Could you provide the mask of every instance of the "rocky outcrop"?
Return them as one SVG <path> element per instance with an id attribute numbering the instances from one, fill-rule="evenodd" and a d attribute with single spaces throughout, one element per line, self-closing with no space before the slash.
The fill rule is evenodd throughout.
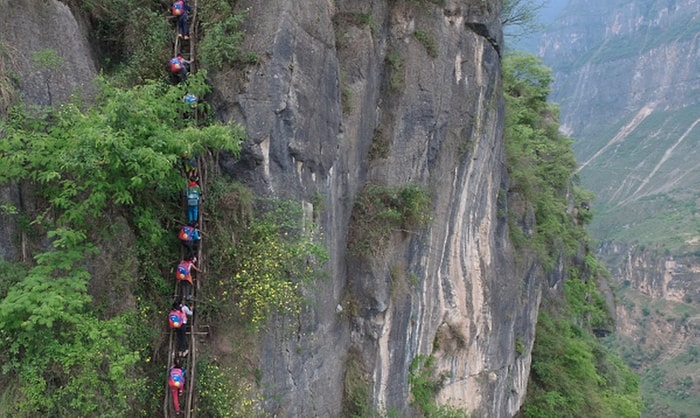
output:
<path id="1" fill-rule="evenodd" d="M 96 68 L 84 24 L 74 16 L 68 6 L 56 0 L 39 1 L 33 0 L 0 0 L 0 8 L 4 11 L 0 16 L 0 47 L 3 69 L 16 75 L 23 101 L 30 104 L 49 105 L 59 104 L 66 101 L 71 94 L 92 91 L 91 83 L 96 74 Z"/>
<path id="2" fill-rule="evenodd" d="M 665 363 L 675 364 L 700 344 L 700 317 L 696 305 L 700 300 L 700 266 L 694 255 L 676 257 L 668 255 L 662 257 L 658 248 L 641 248 L 637 246 L 627 246 L 619 243 L 605 242 L 600 249 L 601 256 L 612 268 L 612 272 L 618 282 L 617 299 L 617 338 L 625 343 L 633 342 L 633 345 L 623 345 L 623 353 L 628 363 L 640 372 L 651 367 L 666 369 Z M 657 391 L 668 391 L 676 382 L 669 376 Z M 652 409 L 652 414 L 658 413 L 661 403 L 657 402 Z M 693 388 L 684 388 L 684 393 L 697 393 Z"/>
<path id="3" fill-rule="evenodd" d="M 599 249 L 600 258 L 611 265 L 613 274 L 624 288 L 631 288 L 651 299 L 660 299 L 681 304 L 694 302 L 700 292 L 700 267 L 695 256 L 681 256 L 661 255 L 661 249 L 650 247 L 629 246 L 613 242 L 604 242 Z M 621 258 L 625 263 L 617 263 Z"/>

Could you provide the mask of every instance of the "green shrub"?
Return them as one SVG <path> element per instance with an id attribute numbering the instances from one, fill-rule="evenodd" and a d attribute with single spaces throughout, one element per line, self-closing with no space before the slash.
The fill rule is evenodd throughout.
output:
<path id="1" fill-rule="evenodd" d="M 437 43 L 434 37 L 422 31 L 416 30 L 414 33 L 414 37 L 422 44 L 426 51 L 429 57 L 434 58 L 438 57 Z"/>
<path id="2" fill-rule="evenodd" d="M 538 322 L 528 394 L 525 405 L 525 417 L 568 417 L 587 416 L 610 417 L 622 416 L 631 418 L 640 416 L 642 407 L 638 386 L 638 378 L 622 362 L 617 355 L 601 345 L 592 334 L 576 327 L 566 320 L 552 318 L 547 312 L 541 312 Z"/>
<path id="3" fill-rule="evenodd" d="M 514 244 L 534 250 L 545 269 L 549 270 L 562 261 L 567 265 L 587 247 L 588 236 L 583 226 L 591 220 L 587 212 L 570 213 L 569 205 L 573 203 L 578 208 L 592 199 L 592 194 L 577 187 L 574 174 L 576 167 L 570 140 L 558 133 L 558 109 L 547 102 L 552 80 L 551 71 L 534 56 L 516 53 L 507 56 L 502 64 L 506 102 L 505 135 L 508 173 L 511 181 L 511 190 L 534 206 L 535 216 L 534 234 L 524 230 L 514 219 L 524 214 L 512 213 L 508 221 Z M 533 351 L 530 378 L 524 410 L 525 417 L 574 417 L 583 416 L 612 417 L 616 416 L 639 417 L 642 407 L 636 378 L 615 353 L 608 350 L 592 335 L 593 328 L 610 329 L 614 326 L 605 301 L 597 288 L 597 283 L 608 275 L 591 254 L 586 254 L 584 261 L 569 266 L 563 292 L 564 303 L 552 299 L 539 314 Z"/>
<path id="4" fill-rule="evenodd" d="M 122 86 L 130 86 L 143 80 L 164 78 L 166 62 L 173 54 L 172 40 L 175 32 L 174 21 L 168 21 L 169 8 L 162 3 L 144 0 L 89 0 L 74 2 L 90 17 L 92 30 L 91 38 L 97 43 L 102 54 L 103 66 L 108 73 L 117 76 Z"/>
<path id="5" fill-rule="evenodd" d="M 412 362 L 409 368 L 409 382 L 412 398 L 412 404 L 416 406 L 424 415 L 429 416 L 436 411 L 436 407 L 434 401 L 434 397 L 441 388 L 443 384 L 442 379 L 435 376 L 434 364 L 435 358 L 432 356 L 417 356 Z"/>
<path id="6" fill-rule="evenodd" d="M 389 79 L 388 83 L 390 91 L 396 94 L 401 92 L 405 86 L 404 62 L 400 54 L 397 50 L 392 50 L 386 54 L 386 62 L 388 66 L 389 74 Z"/>
<path id="7" fill-rule="evenodd" d="M 19 394 L 8 407 L 14 416 L 50 415 L 69 416 L 83 416 L 94 415 L 99 411 L 104 417 L 118 417 L 131 408 L 137 394 L 143 390 L 144 379 L 135 375 L 135 366 L 139 356 L 127 339 L 130 323 L 127 314 L 105 320 L 99 319 L 89 310 L 90 297 L 86 293 L 88 275 L 83 256 L 95 251 L 93 247 L 84 242 L 85 234 L 64 229 L 53 234 L 53 250 L 37 255 L 37 264 L 15 283 L 0 303 L 0 338 L 10 343 L 2 347 L 0 354 L 4 361 L 2 372 L 8 380 L 16 380 Z"/>
<path id="8" fill-rule="evenodd" d="M 389 241 L 392 234 L 397 231 L 414 232 L 426 226 L 430 220 L 430 197 L 427 191 L 417 185 L 411 184 L 401 187 L 382 186 L 369 183 L 355 200 L 350 222 L 349 241 L 349 248 L 355 255 L 362 256 L 378 255 Z"/>
<path id="9" fill-rule="evenodd" d="M 39 196 L 33 196 L 43 208 L 35 218 L 26 220 L 27 225 L 41 225 L 47 234 L 35 238 L 51 243 L 51 248 L 34 254 L 35 264 L 17 268 L 12 282 L 5 282 L 0 308 L 0 338 L 11 343 L 0 346 L 0 357 L 3 361 L 3 380 L 17 395 L 7 407 L 12 416 L 153 416 L 153 398 L 162 396 L 162 374 L 150 364 L 150 345 L 162 323 L 162 297 L 172 295 L 173 280 L 165 280 L 162 276 L 173 256 L 165 251 L 173 240 L 171 233 L 165 226 L 181 210 L 179 205 L 182 180 L 177 168 L 182 155 L 212 149 L 237 153 L 242 131 L 239 127 L 216 124 L 198 128 L 193 121 L 179 118 L 178 107 L 185 90 L 154 81 L 128 90 L 116 88 L 101 80 L 100 92 L 90 109 L 75 100 L 56 109 L 13 109 L 1 128 L 4 138 L 0 143 L 0 182 L 33 182 Z M 139 259 L 140 276 L 136 290 L 136 309 L 130 310 L 126 304 L 108 318 L 104 313 L 100 301 L 93 301 L 86 289 L 91 278 L 87 270 L 88 258 L 97 252 L 92 239 L 105 239 L 98 230 L 109 236 L 111 217 L 116 214 L 129 219 L 137 239 L 135 251 Z M 203 73 L 190 78 L 190 90 L 202 95 L 207 91 Z M 108 285 L 124 280 L 121 273 L 107 277 Z M 148 384 L 145 373 L 153 373 L 159 384 Z M 158 301 L 146 300 L 144 294 Z"/>
<path id="10" fill-rule="evenodd" d="M 303 299 L 299 291 L 302 286 L 321 276 L 321 269 L 328 257 L 324 247 L 314 242 L 313 232 L 305 222 L 300 204 L 294 201 L 254 199 L 250 191 L 238 184 L 218 183 L 208 201 L 214 220 L 215 229 L 211 232 L 210 239 L 213 244 L 208 254 L 211 266 L 208 285 L 209 303 L 213 310 L 208 313 L 216 318 L 230 319 L 236 316 L 254 328 L 261 326 L 271 313 L 276 312 L 289 315 L 298 315 L 303 305 Z M 257 216 L 252 216 L 255 205 Z"/>
<path id="11" fill-rule="evenodd" d="M 371 410 L 370 406 L 371 396 L 370 398 L 371 383 L 367 375 L 367 372 L 362 360 L 360 350 L 356 348 L 351 348 L 345 363 L 345 368 L 343 394 L 343 417 L 356 417 L 358 418 L 370 416 Z"/>
<path id="12" fill-rule="evenodd" d="M 222 367 L 208 359 L 198 361 L 197 395 L 198 399 L 198 415 L 221 418 L 247 417 L 260 416 L 261 412 L 254 385 L 247 381 L 246 376 L 240 375 L 237 371 Z"/>
<path id="13" fill-rule="evenodd" d="M 219 69 L 241 62 L 250 61 L 251 56 L 243 57 L 241 46 L 244 36 L 240 26 L 247 15 L 247 10 L 235 12 L 227 1 L 219 0 L 201 4 L 202 37 L 198 45 L 199 51 L 198 59 L 204 68 Z"/>
<path id="14" fill-rule="evenodd" d="M 534 205 L 536 223 L 534 236 L 529 240 L 516 241 L 528 246 L 537 252 L 545 267 L 551 270 L 561 253 L 570 257 L 578 251 L 581 242 L 587 236 L 585 231 L 568 212 L 569 201 L 568 191 L 572 189 L 576 163 L 571 146 L 572 141 L 558 132 L 557 116 L 558 110 L 546 101 L 552 80 L 551 70 L 544 66 L 536 57 L 524 54 L 511 54 L 504 59 L 503 73 L 506 102 L 505 135 L 508 172 L 511 180 L 511 190 L 519 194 Z M 591 196 L 580 189 L 575 195 L 582 199 Z M 512 230 L 518 224 L 511 222 L 511 234 L 517 236 L 519 232 Z M 581 220 L 586 221 L 585 215 Z"/>
<path id="15" fill-rule="evenodd" d="M 435 357 L 431 355 L 427 356 L 419 355 L 414 359 L 409 367 L 409 382 L 412 399 L 411 404 L 419 410 L 422 416 L 438 418 L 467 418 L 467 413 L 463 410 L 457 409 L 446 405 L 438 406 L 435 402 L 435 397 L 444 384 L 448 376 L 444 374 L 438 375 L 435 374 Z"/>
<path id="16" fill-rule="evenodd" d="M 371 145 L 368 154 L 368 160 L 373 161 L 379 159 L 388 158 L 390 151 L 390 140 L 381 128 L 377 128 L 374 132 Z"/>

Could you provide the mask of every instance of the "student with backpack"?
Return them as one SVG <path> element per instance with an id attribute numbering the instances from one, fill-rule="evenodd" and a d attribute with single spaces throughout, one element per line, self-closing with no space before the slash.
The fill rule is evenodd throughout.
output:
<path id="1" fill-rule="evenodd" d="M 197 222 L 199 217 L 199 206 L 201 199 L 202 193 L 201 188 L 198 183 L 199 179 L 197 175 L 191 175 L 189 179 L 186 190 L 186 194 L 188 210 L 188 222 Z"/>
<path id="2" fill-rule="evenodd" d="M 176 269 L 176 278 L 181 285 L 181 289 L 183 295 L 187 301 L 191 300 L 192 296 L 192 290 L 193 282 L 192 271 L 193 269 L 198 272 L 202 271 L 194 265 L 197 261 L 197 257 L 187 257 L 179 263 Z"/>
<path id="3" fill-rule="evenodd" d="M 198 165 L 199 153 L 184 152 L 181 154 L 180 163 L 183 171 L 186 178 L 193 178 L 198 179 Z"/>
<path id="4" fill-rule="evenodd" d="M 185 384 L 185 380 L 186 372 L 185 368 L 181 366 L 177 358 L 173 361 L 173 366 L 169 369 L 168 374 L 167 384 L 171 391 L 173 401 L 173 405 L 177 415 L 180 413 L 179 396 L 183 394 Z"/>
<path id="5" fill-rule="evenodd" d="M 188 14 L 191 10 L 191 8 L 187 0 L 176 0 L 172 6 L 172 14 L 177 17 L 178 36 L 186 40 L 189 39 Z"/>
<path id="6" fill-rule="evenodd" d="M 190 258 L 194 257 L 197 249 L 196 247 L 201 239 L 199 231 L 197 228 L 197 222 L 189 222 L 181 228 L 178 234 L 178 237 L 184 247 L 186 251 L 186 258 Z"/>
<path id="7" fill-rule="evenodd" d="M 175 330 L 177 335 L 178 355 L 182 357 L 186 356 L 189 352 L 186 338 L 187 324 L 187 317 L 192 316 L 193 312 L 186 305 L 182 304 L 182 298 L 178 298 L 173 302 L 171 310 L 168 315 L 169 328 Z"/>
<path id="8" fill-rule="evenodd" d="M 198 98 L 195 94 L 187 93 L 183 98 L 184 108 L 184 112 L 186 116 L 193 114 L 197 110 L 198 104 Z"/>
<path id="9" fill-rule="evenodd" d="M 177 77 L 179 83 L 183 83 L 186 82 L 188 71 L 189 71 L 188 66 L 191 64 L 192 60 L 187 60 L 182 56 L 183 55 L 179 53 L 170 60 L 169 64 L 171 73 Z"/>

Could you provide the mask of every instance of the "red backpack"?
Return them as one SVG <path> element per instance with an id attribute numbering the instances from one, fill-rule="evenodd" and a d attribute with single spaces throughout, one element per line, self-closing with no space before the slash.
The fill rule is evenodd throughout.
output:
<path id="1" fill-rule="evenodd" d="M 173 309 L 168 315 L 168 319 L 169 327 L 172 329 L 176 329 L 182 327 L 184 323 L 182 311 Z"/>
<path id="2" fill-rule="evenodd" d="M 179 280 L 185 280 L 189 274 L 189 262 L 187 261 L 182 261 L 177 267 L 176 274 L 176 278 Z"/>
<path id="3" fill-rule="evenodd" d="M 183 66 L 183 64 L 179 57 L 175 57 L 170 60 L 170 66 L 172 73 L 176 73 L 182 70 Z"/>
<path id="4" fill-rule="evenodd" d="M 179 16 L 183 14 L 184 12 L 184 3 L 182 0 L 178 0 L 173 3 L 172 8 L 172 14 L 175 16 Z"/>
<path id="5" fill-rule="evenodd" d="M 180 240 L 185 241 L 189 241 L 192 239 L 193 231 L 194 233 L 194 228 L 189 226 L 184 226 L 181 230 L 178 236 Z"/>
<path id="6" fill-rule="evenodd" d="M 183 385 L 184 387 L 185 379 L 184 374 L 182 370 L 177 368 L 172 368 L 169 373 L 168 383 L 169 387 L 182 389 Z"/>

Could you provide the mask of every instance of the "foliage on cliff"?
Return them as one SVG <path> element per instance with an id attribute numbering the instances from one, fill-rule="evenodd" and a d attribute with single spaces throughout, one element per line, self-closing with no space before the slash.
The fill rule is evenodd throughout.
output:
<path id="1" fill-rule="evenodd" d="M 147 79 L 164 78 L 166 64 L 173 51 L 172 43 L 175 21 L 171 15 L 170 9 L 171 1 L 129 0 L 91 0 L 76 2 L 76 7 L 80 8 L 91 20 L 94 40 L 101 46 L 103 66 L 111 73 L 118 74 L 125 84 L 129 85 Z M 257 56 L 253 53 L 243 54 L 241 47 L 243 36 L 240 25 L 248 11 L 235 11 L 236 0 L 210 0 L 199 2 L 197 10 L 199 24 L 189 29 L 198 35 L 198 47 L 196 59 L 200 67 L 213 70 L 240 62 L 256 62 Z"/>
<path id="2" fill-rule="evenodd" d="M 591 255 L 586 255 L 584 263 L 564 262 L 568 267 L 563 295 L 546 295 L 539 318 L 532 355 L 532 367 L 524 413 L 526 417 L 596 416 L 601 417 L 625 416 L 637 417 L 641 410 L 637 377 L 624 365 L 617 355 L 604 347 L 593 334 L 593 328 L 610 329 L 611 321 L 605 303 L 596 286 L 597 281 L 606 274 Z M 532 55 L 512 54 L 505 58 L 503 66 L 506 103 L 506 147 L 512 190 L 534 204 L 535 221 L 534 230 L 527 231 L 513 219 L 511 223 L 511 235 L 521 248 L 533 248 L 547 270 L 586 251 L 588 238 L 584 226 L 591 219 L 584 203 L 591 198 L 590 193 L 574 186 L 573 181 L 576 164 L 571 147 L 571 140 L 558 132 L 558 109 L 547 101 L 552 79 L 550 70 Z"/>
<path id="3" fill-rule="evenodd" d="M 156 316 L 159 307 L 144 302 L 129 310 L 131 296 L 125 296 L 116 314 L 106 314 L 106 309 L 114 307 L 93 299 L 87 290 L 91 278 L 88 259 L 97 252 L 96 240 L 110 238 L 110 225 L 116 215 L 128 219 L 135 233 L 140 275 L 136 295 L 149 289 L 172 291 L 161 275 L 170 258 L 170 232 L 162 226 L 179 213 L 179 193 L 183 181 L 177 169 L 182 155 L 210 148 L 237 152 L 242 131 L 232 126 L 215 124 L 204 127 L 195 126 L 194 120 L 178 118 L 184 90 L 159 83 L 150 83 L 128 90 L 115 89 L 102 82 L 100 95 L 89 108 L 78 102 L 68 103 L 57 109 L 13 109 L 8 120 L 0 125 L 0 178 L 1 183 L 29 184 L 43 204 L 34 212 L 14 210 L 26 219 L 24 229 L 39 239 L 44 238 L 49 245 L 39 250 L 23 269 L 13 268 L 14 276 L 2 275 L 3 292 L 0 296 L 0 355 L 5 393 L 10 394 L 2 404 L 3 414 L 14 416 L 99 416 L 150 415 L 149 386 L 161 388 L 146 379 L 147 372 L 161 374 L 149 364 L 149 344 L 157 334 L 163 319 Z M 201 95 L 207 91 L 203 76 L 191 78 L 190 89 Z M 116 275 L 111 286 L 119 286 L 120 275 Z M 118 244 L 131 248 L 134 243 L 125 242 Z"/>
<path id="4" fill-rule="evenodd" d="M 169 271 L 178 251 L 173 229 L 183 217 L 181 203 L 183 156 L 206 156 L 223 150 L 237 155 L 243 134 L 242 127 L 192 118 L 183 102 L 184 88 L 153 81 L 128 89 L 115 88 L 102 79 L 99 98 L 88 105 L 75 101 L 57 108 L 15 108 L 0 126 L 0 182 L 27 186 L 27 200 L 40 202 L 35 211 L 3 205 L 2 210 L 20 217 L 23 233 L 44 244 L 33 243 L 34 263 L 4 263 L 0 276 L 0 337 L 7 343 L 0 346 L 4 386 L 0 393 L 0 415 L 23 416 L 39 415 L 78 416 L 151 416 L 162 398 L 164 363 L 150 357 L 162 349 L 163 318 L 174 280 Z M 238 327 L 256 329 L 273 313 L 285 314 L 294 321 L 304 305 L 300 287 L 318 276 L 318 267 L 327 260 L 327 252 L 313 241 L 313 230 L 298 202 L 257 199 L 244 186 L 223 182 L 210 185 L 204 207 L 214 226 L 206 235 L 211 268 L 207 273 L 207 312 L 200 312 L 200 319 L 229 323 L 232 318 Z M 235 388 L 219 377 L 208 382 L 200 396 L 214 416 L 229 416 L 232 410 L 248 417 L 255 409 L 254 380 L 244 366 L 238 372 L 249 379 L 239 379 Z M 101 244 L 122 255 L 125 261 L 115 272 L 101 273 L 108 294 L 123 293 L 123 300 L 103 300 L 87 290 L 95 281 L 90 259 L 98 253 Z M 208 92 L 205 71 L 189 76 L 187 91 L 202 97 Z M 137 242 L 114 242 L 116 219 L 126 219 L 124 236 Z M 118 262 L 110 260 L 92 267 L 101 269 Z M 216 364 L 203 364 L 204 370 L 213 371 Z"/>
<path id="5" fill-rule="evenodd" d="M 316 234 L 310 221 L 305 220 L 302 205 L 297 201 L 256 198 L 250 190 L 237 183 L 222 179 L 212 185 L 207 210 L 212 219 L 208 236 L 211 250 L 208 254 L 211 274 L 221 279 L 208 282 L 206 291 L 208 304 L 207 315 L 215 323 L 237 320 L 257 330 L 275 312 L 291 318 L 298 318 L 304 302 L 300 292 L 303 287 L 321 276 L 319 267 L 329 259 L 326 250 L 314 240 Z"/>
<path id="6" fill-rule="evenodd" d="M 572 256 L 578 251 L 579 243 L 587 237 L 585 230 L 577 225 L 590 221 L 590 215 L 580 206 L 592 197 L 589 193 L 571 184 L 576 164 L 571 145 L 572 141 L 558 132 L 558 109 L 547 100 L 552 80 L 551 73 L 535 56 L 515 53 L 507 56 L 503 64 L 503 73 L 506 103 L 506 114 L 505 133 L 508 169 L 511 180 L 511 190 L 535 205 L 536 228 L 533 232 L 511 227 L 511 235 L 516 245 L 528 245 L 534 249 L 547 269 L 552 269 L 562 251 L 565 256 Z M 571 216 L 569 208 L 573 200 L 576 216 Z M 573 197 L 568 196 L 573 189 Z"/>

